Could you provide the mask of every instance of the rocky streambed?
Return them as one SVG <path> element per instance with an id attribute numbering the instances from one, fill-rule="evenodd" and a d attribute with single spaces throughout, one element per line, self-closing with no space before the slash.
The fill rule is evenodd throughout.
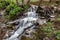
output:
<path id="1" fill-rule="evenodd" d="M 5 35 L 3 39 L 4 40 L 20 40 L 22 36 L 24 36 L 32 38 L 33 36 L 32 32 L 35 32 L 38 27 L 38 25 L 41 25 L 46 23 L 47 21 L 48 20 L 43 17 L 44 18 L 40 18 L 39 13 L 36 13 L 38 6 L 34 5 L 30 5 L 32 6 L 28 9 L 28 12 L 24 13 L 24 16 L 19 19 L 18 19 L 14 21 L 9 22 L 6 24 L 2 24 L 1 28 L 3 25 L 3 28 L 7 28 L 8 27 L 8 24 L 13 24 L 14 25 L 12 30 L 8 30 L 8 28 L 7 30 L 4 35 Z M 3 14 L 3 16 L 4 16 L 4 15 Z"/>

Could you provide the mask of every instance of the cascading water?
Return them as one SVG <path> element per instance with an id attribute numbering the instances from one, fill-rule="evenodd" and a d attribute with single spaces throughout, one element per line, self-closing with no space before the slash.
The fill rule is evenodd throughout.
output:
<path id="1" fill-rule="evenodd" d="M 18 38 L 26 29 L 34 26 L 34 22 L 36 22 L 38 18 L 38 17 L 35 11 L 36 11 L 36 6 L 33 5 L 30 9 L 27 10 L 29 10 L 26 14 L 27 16 L 20 20 L 20 22 L 18 26 L 19 27 L 15 32 L 13 35 L 6 39 L 7 40 L 20 40 Z"/>

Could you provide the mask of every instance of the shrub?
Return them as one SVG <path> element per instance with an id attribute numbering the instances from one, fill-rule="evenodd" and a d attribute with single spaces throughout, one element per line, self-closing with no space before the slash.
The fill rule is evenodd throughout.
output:
<path id="1" fill-rule="evenodd" d="M 48 33 L 53 31 L 53 27 L 49 26 L 47 27 L 43 27 L 42 29 L 43 31 Z"/>
<path id="2" fill-rule="evenodd" d="M 3 6 L 2 3 L 0 3 L 0 10 Z"/>
<path id="3" fill-rule="evenodd" d="M 42 27 L 41 29 L 44 33 L 45 35 L 49 37 L 53 34 L 54 28 L 50 26 L 46 27 Z"/>
<path id="4" fill-rule="evenodd" d="M 55 37 L 59 40 L 60 40 L 60 30 L 56 30 L 55 32 L 54 30 Z"/>
<path id="5" fill-rule="evenodd" d="M 18 6 L 16 4 L 12 4 L 12 3 L 8 6 L 7 6 L 6 10 L 5 15 L 9 15 L 9 12 L 14 9 L 14 7 Z"/>
<path id="6" fill-rule="evenodd" d="M 5 7 L 9 5 L 9 2 L 4 1 L 0 1 L 0 9 L 7 8 Z"/>
<path id="7" fill-rule="evenodd" d="M 9 15 L 8 19 L 15 19 L 17 17 L 18 13 L 22 12 L 22 8 L 16 5 L 17 4 L 12 4 L 12 2 L 6 9 L 5 15 Z"/>
<path id="8" fill-rule="evenodd" d="M 20 7 L 16 7 L 15 9 L 11 10 L 9 14 L 10 18 L 11 19 L 12 19 L 16 18 L 19 13 L 22 12 L 22 8 Z"/>
<path id="9" fill-rule="evenodd" d="M 23 10 L 23 8 L 16 5 L 15 3 L 11 3 L 11 4 L 7 6 L 5 13 L 5 15 L 8 15 L 8 19 L 15 19 L 19 13 L 20 14 Z M 27 6 L 29 5 L 26 5 L 24 7 L 26 11 L 29 7 Z"/>

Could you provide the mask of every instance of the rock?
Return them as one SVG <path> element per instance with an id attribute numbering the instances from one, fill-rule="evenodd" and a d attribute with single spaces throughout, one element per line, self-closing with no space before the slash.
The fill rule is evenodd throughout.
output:
<path id="1" fill-rule="evenodd" d="M 44 12 L 43 8 L 39 6 L 37 9 L 36 14 L 37 12 L 39 16 L 42 16 Z"/>
<path id="2" fill-rule="evenodd" d="M 54 21 L 55 19 L 55 15 L 51 15 L 50 17 L 50 21 Z"/>
<path id="3" fill-rule="evenodd" d="M 0 23 L 0 28 L 6 28 L 7 27 L 6 24 Z"/>
<path id="4" fill-rule="evenodd" d="M 13 36 L 14 30 L 7 30 L 6 35 L 5 33 L 4 39 L 5 39 L 11 36 L 12 34 Z"/>
<path id="5" fill-rule="evenodd" d="M 1 28 L 0 31 L 0 40 L 3 40 L 5 34 L 7 30 L 5 28 Z"/>
<path id="6" fill-rule="evenodd" d="M 38 19 L 38 21 L 36 21 L 40 24 L 38 25 L 44 25 L 42 24 L 46 23 L 46 19 Z"/>
<path id="7" fill-rule="evenodd" d="M 42 40 L 50 40 L 50 38 L 46 37 Z"/>

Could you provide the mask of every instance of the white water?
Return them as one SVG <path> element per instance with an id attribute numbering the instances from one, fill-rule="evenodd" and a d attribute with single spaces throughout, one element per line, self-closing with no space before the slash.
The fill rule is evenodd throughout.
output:
<path id="1" fill-rule="evenodd" d="M 7 40 L 20 40 L 18 38 L 21 34 L 22 36 L 22 34 L 25 30 L 26 29 L 30 27 L 34 27 L 31 25 L 34 25 L 34 22 L 36 22 L 38 18 L 37 14 L 35 13 L 36 9 L 35 8 L 37 7 L 33 6 L 28 10 L 30 11 L 26 13 L 27 15 L 27 16 L 20 20 L 20 24 L 18 25 L 19 27 L 12 36 L 6 39 Z"/>

